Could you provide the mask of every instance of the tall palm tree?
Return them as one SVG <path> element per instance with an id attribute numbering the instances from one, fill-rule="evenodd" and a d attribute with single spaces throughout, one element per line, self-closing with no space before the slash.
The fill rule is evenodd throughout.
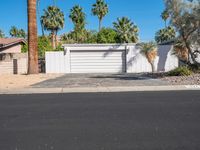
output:
<path id="1" fill-rule="evenodd" d="M 45 15 L 41 16 L 41 20 L 43 24 L 45 30 L 51 31 L 52 41 L 52 47 L 55 49 L 57 45 L 57 35 L 58 31 L 64 27 L 64 14 L 58 7 L 54 6 L 50 6 L 46 9 L 48 10 L 44 10 L 44 14 Z"/>
<path id="2" fill-rule="evenodd" d="M 139 30 L 137 26 L 132 22 L 131 21 L 131 20 L 126 17 L 121 17 L 123 18 L 118 18 L 116 23 L 115 21 L 114 24 L 113 22 L 114 28 L 116 31 L 118 35 L 119 41 L 122 43 L 136 43 L 138 40 L 138 32 Z"/>
<path id="3" fill-rule="evenodd" d="M 1 38 L 5 37 L 4 33 L 0 28 L 0 38 Z"/>
<path id="4" fill-rule="evenodd" d="M 165 27 L 167 27 L 167 20 L 170 16 L 167 10 L 164 10 L 161 15 L 161 17 L 164 21 L 165 23 Z"/>
<path id="5" fill-rule="evenodd" d="M 28 10 L 28 74 L 37 74 L 39 72 L 38 63 L 38 59 L 37 36 L 37 23 L 36 10 L 37 0 L 27 0 Z"/>
<path id="6" fill-rule="evenodd" d="M 85 30 L 85 26 L 86 22 L 85 20 L 86 16 L 84 12 L 83 13 L 83 8 L 78 5 L 75 5 L 70 11 L 69 19 L 70 18 L 74 24 L 74 31 L 76 35 L 76 40 L 77 42 L 81 42 L 84 37 L 83 37 L 84 35 L 83 34 Z"/>
<path id="7" fill-rule="evenodd" d="M 93 9 L 92 7 L 92 11 L 93 15 L 98 16 L 99 22 L 99 32 L 101 30 L 101 26 L 103 18 L 107 15 L 108 11 L 108 5 L 103 1 L 105 0 L 97 0 L 95 4 L 92 5 Z"/>

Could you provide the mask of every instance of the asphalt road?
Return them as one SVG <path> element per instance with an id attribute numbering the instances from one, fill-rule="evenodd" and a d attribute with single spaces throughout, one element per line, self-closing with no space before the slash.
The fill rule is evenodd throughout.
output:
<path id="1" fill-rule="evenodd" d="M 0 150 L 200 150 L 200 91 L 185 91 L 179 92 L 175 91 L 173 92 L 142 92 L 120 93 L 103 93 L 81 94 L 56 94 L 34 95 L 0 95 Z"/>

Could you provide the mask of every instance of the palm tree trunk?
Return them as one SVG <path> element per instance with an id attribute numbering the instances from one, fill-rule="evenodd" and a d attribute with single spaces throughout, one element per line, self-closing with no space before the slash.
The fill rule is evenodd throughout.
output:
<path id="1" fill-rule="evenodd" d="M 57 35 L 58 31 L 56 29 L 56 31 L 55 34 L 56 32 L 55 37 L 55 46 L 57 49 L 58 43 Z"/>
<path id="2" fill-rule="evenodd" d="M 55 41 L 55 31 L 52 31 L 52 46 L 54 50 L 56 48 Z"/>
<path id="3" fill-rule="evenodd" d="M 102 19 L 99 19 L 99 33 L 101 31 L 101 27 Z"/>
<path id="4" fill-rule="evenodd" d="M 44 27 L 42 21 L 40 21 L 40 22 L 42 33 L 43 38 L 45 36 L 44 31 Z"/>
<path id="5" fill-rule="evenodd" d="M 155 67 L 153 62 L 149 63 L 151 64 L 152 72 L 153 73 L 155 73 Z"/>
<path id="6" fill-rule="evenodd" d="M 36 7 L 36 0 L 29 0 L 27 1 L 28 7 L 28 74 L 37 74 L 39 72 L 38 63 L 38 59 L 37 36 L 37 24 Z"/>

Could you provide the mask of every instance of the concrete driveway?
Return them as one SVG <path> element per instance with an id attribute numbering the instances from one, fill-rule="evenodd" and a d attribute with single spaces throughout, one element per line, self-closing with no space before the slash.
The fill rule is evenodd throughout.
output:
<path id="1" fill-rule="evenodd" d="M 149 76 L 151 75 L 143 74 L 68 74 L 48 80 L 32 85 L 32 87 L 37 88 L 66 88 L 85 87 L 114 87 L 133 86 L 154 86 L 169 85 L 169 83 L 160 79 L 156 79 Z"/>

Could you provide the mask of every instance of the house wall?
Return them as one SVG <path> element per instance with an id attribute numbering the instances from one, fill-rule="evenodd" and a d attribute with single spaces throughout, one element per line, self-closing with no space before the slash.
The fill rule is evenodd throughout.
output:
<path id="1" fill-rule="evenodd" d="M 78 72 L 73 72 L 73 70 L 71 70 L 71 66 L 73 66 L 73 61 L 71 61 L 72 53 L 75 51 L 81 51 L 88 55 L 84 55 L 82 56 L 86 56 L 80 60 L 85 60 L 89 59 L 90 52 L 96 51 L 98 52 L 99 50 L 99 53 L 103 51 L 105 54 L 102 59 L 109 59 L 109 54 L 113 53 L 115 51 L 125 51 L 125 57 L 118 57 L 118 59 L 124 59 L 121 61 L 125 62 L 125 72 L 128 73 L 135 73 L 150 72 L 152 71 L 151 66 L 148 62 L 145 56 L 141 54 L 141 50 L 136 46 L 133 44 L 124 44 L 120 45 L 106 44 L 94 44 L 86 45 L 82 44 L 84 45 L 64 45 L 65 51 L 63 52 L 46 52 L 46 73 L 76 73 Z M 174 55 L 172 54 L 173 48 L 173 46 L 169 45 L 166 45 L 162 46 L 158 46 L 158 55 L 154 63 L 157 72 L 166 72 L 174 69 L 178 67 L 178 58 Z M 98 70 L 94 70 L 94 72 L 91 72 L 91 70 L 87 70 L 87 67 L 85 67 L 84 73 L 96 73 L 97 71 Z M 97 60 L 95 60 L 94 63 L 87 64 L 88 67 L 90 65 L 95 67 L 94 64 L 95 64 Z M 104 63 L 102 63 L 102 68 L 106 68 Z M 98 73 L 102 73 L 106 72 L 106 70 L 102 70 L 102 72 L 98 72 Z M 113 71 L 113 73 L 117 73 L 115 72 Z"/>
<path id="2" fill-rule="evenodd" d="M 0 61 L 0 74 L 14 74 L 16 71 L 18 75 L 19 74 L 27 74 L 28 67 L 28 63 L 27 54 L 10 54 L 13 56 L 9 59 L 7 59 L 3 61 Z M 16 62 L 18 63 L 15 63 Z"/>
<path id="3" fill-rule="evenodd" d="M 7 47 L 2 50 L 0 50 L 0 53 L 21 53 L 21 44 L 17 44 L 9 47 Z"/>

